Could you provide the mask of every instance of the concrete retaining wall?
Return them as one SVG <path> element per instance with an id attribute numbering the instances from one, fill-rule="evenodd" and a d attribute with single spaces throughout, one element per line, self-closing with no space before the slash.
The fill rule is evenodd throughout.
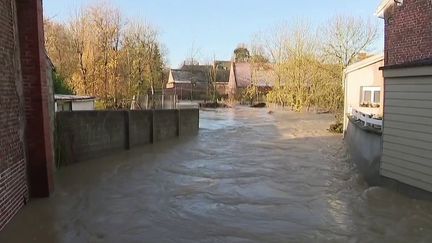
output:
<path id="1" fill-rule="evenodd" d="M 195 109 L 188 109 L 184 110 L 178 110 L 180 111 L 179 116 L 179 135 L 181 136 L 191 134 L 196 134 L 198 133 L 199 125 L 199 116 L 195 115 L 196 111 Z"/>
<path id="2" fill-rule="evenodd" d="M 179 111 L 172 112 L 172 110 L 162 110 L 154 113 L 153 120 L 154 125 L 153 128 L 153 141 L 156 142 L 165 140 L 177 137 L 179 135 L 178 130 L 179 132 Z"/>
<path id="3" fill-rule="evenodd" d="M 199 110 L 195 109 L 191 110 L 166 110 L 144 111 L 89 111 L 63 112 L 57 113 L 56 122 L 56 150 L 57 160 L 60 165 L 65 165 L 90 159 L 102 156 L 107 153 L 124 150 L 133 147 L 171 139 L 180 136 L 188 136 L 197 134 L 199 127 Z"/>
<path id="4" fill-rule="evenodd" d="M 355 163 L 361 174 L 362 173 L 366 180 L 370 185 L 378 185 L 380 182 L 380 162 L 382 154 L 382 134 L 379 132 L 372 129 L 366 128 L 359 124 L 351 120 L 349 120 L 347 129 L 345 137 L 345 142 L 349 151 L 351 158 Z"/>
<path id="5" fill-rule="evenodd" d="M 153 111 L 129 111 L 128 113 L 129 122 L 128 120 L 129 126 L 129 147 L 133 147 L 153 143 Z"/>

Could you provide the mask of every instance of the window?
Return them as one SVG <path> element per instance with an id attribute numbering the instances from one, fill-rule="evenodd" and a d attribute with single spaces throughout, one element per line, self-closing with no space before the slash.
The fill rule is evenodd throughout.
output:
<path id="1" fill-rule="evenodd" d="M 373 103 L 378 104 L 380 103 L 380 93 L 382 92 L 378 91 L 374 91 L 374 97 L 373 95 L 374 99 L 373 97 Z"/>
<path id="2" fill-rule="evenodd" d="M 361 90 L 362 90 L 361 95 L 361 99 L 360 106 L 362 107 L 366 107 L 379 108 L 380 106 L 381 99 L 380 98 L 381 92 L 381 88 L 379 87 L 362 87 Z"/>

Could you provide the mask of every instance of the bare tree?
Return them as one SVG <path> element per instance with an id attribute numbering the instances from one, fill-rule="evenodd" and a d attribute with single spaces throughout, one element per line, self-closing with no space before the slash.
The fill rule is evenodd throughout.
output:
<path id="1" fill-rule="evenodd" d="M 323 40 L 322 47 L 322 51 L 326 61 L 336 62 L 340 65 L 341 81 L 340 90 L 336 93 L 343 93 L 343 88 L 344 78 L 343 71 L 350 65 L 357 61 L 359 55 L 363 52 L 367 52 L 368 50 L 378 37 L 377 26 L 369 19 L 364 19 L 360 17 L 350 16 L 337 16 L 332 19 L 323 27 L 323 32 L 320 34 Z M 336 119 L 338 124 L 342 120 L 343 114 L 342 107 L 343 98 L 339 98 L 334 101 L 337 108 Z"/>
<path id="2" fill-rule="evenodd" d="M 199 65 L 199 59 L 198 61 L 200 54 L 201 56 L 201 48 L 196 46 L 195 42 L 193 42 L 187 53 L 187 58 L 185 62 L 183 63 L 186 65 Z"/>
<path id="3" fill-rule="evenodd" d="M 336 16 L 327 23 L 323 28 L 323 32 L 321 36 L 323 39 L 323 54 L 328 58 L 333 58 L 344 68 L 353 63 L 361 52 L 367 51 L 378 37 L 377 26 L 370 20 L 365 20 L 360 17 L 346 16 Z"/>

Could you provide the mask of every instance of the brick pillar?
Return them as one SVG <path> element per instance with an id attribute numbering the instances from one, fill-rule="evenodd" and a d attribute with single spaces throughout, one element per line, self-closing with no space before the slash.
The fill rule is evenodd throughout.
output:
<path id="1" fill-rule="evenodd" d="M 44 44 L 42 0 L 16 0 L 21 62 L 26 124 L 25 134 L 26 144 L 30 193 L 32 197 L 45 197 L 49 196 L 53 189 L 53 171 L 54 167 L 53 144 L 51 135 L 52 129 L 50 121 L 50 114 L 48 104 L 48 92 L 46 68 L 46 57 Z"/>

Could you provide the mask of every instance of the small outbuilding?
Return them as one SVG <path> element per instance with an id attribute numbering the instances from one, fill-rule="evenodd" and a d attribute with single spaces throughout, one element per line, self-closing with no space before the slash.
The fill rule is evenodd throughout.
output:
<path id="1" fill-rule="evenodd" d="M 55 110 L 56 112 L 67 111 L 82 111 L 95 110 L 95 97 L 89 96 L 67 95 L 61 95 L 57 94 L 54 96 L 55 104 Z"/>

